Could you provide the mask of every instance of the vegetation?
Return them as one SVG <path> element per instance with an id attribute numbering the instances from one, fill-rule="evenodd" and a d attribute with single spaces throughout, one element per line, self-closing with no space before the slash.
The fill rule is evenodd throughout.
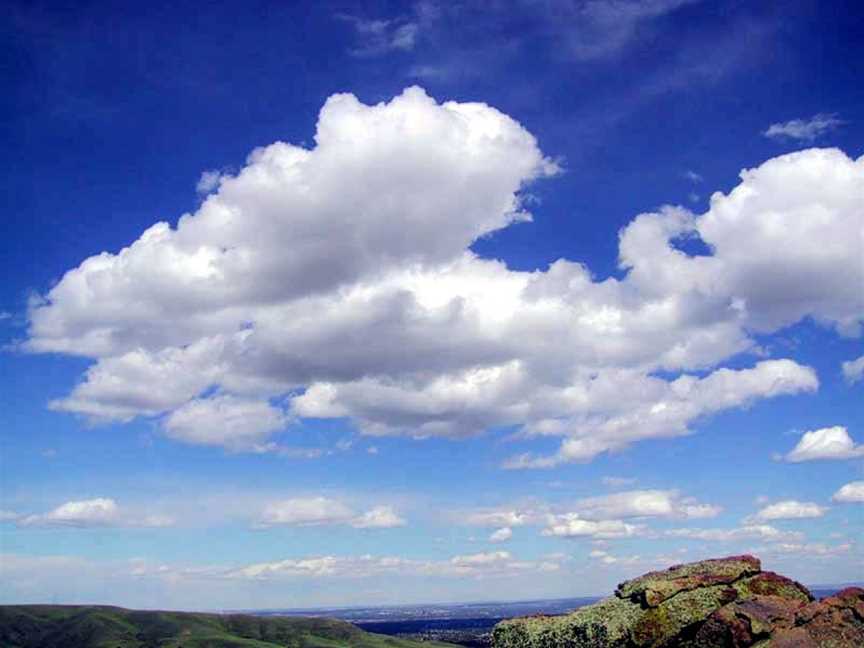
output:
<path id="1" fill-rule="evenodd" d="M 24 605 L 20 606 L 0 606 L 0 646 L 7 648 L 273 648 L 418 648 L 455 648 L 450 644 L 412 641 L 365 632 L 349 623 L 331 619 L 291 617 L 261 617 L 237 614 L 224 615 L 216 614 L 151 611 L 137 611 L 105 606 L 74 606 Z"/>

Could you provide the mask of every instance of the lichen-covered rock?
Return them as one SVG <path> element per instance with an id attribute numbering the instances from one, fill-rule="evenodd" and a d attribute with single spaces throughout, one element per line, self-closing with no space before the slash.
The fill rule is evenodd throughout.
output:
<path id="1" fill-rule="evenodd" d="M 772 572 L 762 572 L 759 560 L 752 556 L 734 556 L 671 567 L 667 570 L 652 572 L 620 584 L 613 596 L 564 616 L 540 616 L 512 619 L 498 624 L 493 632 L 493 648 L 864 648 L 864 590 L 851 588 L 816 603 L 807 589 L 799 583 Z"/>
<path id="2" fill-rule="evenodd" d="M 615 594 L 620 598 L 629 598 L 648 607 L 654 607 L 678 593 L 715 585 L 731 584 L 745 576 L 760 574 L 761 568 L 760 560 L 752 556 L 744 555 L 674 566 L 662 571 L 651 572 L 618 585 Z"/>
<path id="3" fill-rule="evenodd" d="M 795 623 L 798 628 L 804 629 L 811 642 L 798 644 L 788 643 L 775 645 L 799 648 L 835 648 L 860 647 L 864 646 L 864 589 L 853 587 L 845 589 L 833 596 L 811 603 L 800 610 L 796 615 Z"/>

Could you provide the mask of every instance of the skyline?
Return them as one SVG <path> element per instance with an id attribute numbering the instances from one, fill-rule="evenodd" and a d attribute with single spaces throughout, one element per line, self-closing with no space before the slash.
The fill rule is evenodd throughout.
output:
<path id="1" fill-rule="evenodd" d="M 797 2 L 795 8 L 683 0 L 532 3 L 511 5 L 413 3 L 254 5 L 242 9 L 168 4 L 133 9 L 96 1 L 72 12 L 52 3 L 15 3 L 3 31 L 13 64 L 4 69 L 3 143 L 14 165 L 3 181 L 8 200 L 1 297 L 0 602 L 67 602 L 192 609 L 334 606 L 543 598 L 600 595 L 628 576 L 673 563 L 752 551 L 770 568 L 810 584 L 864 580 L 864 419 L 860 405 L 864 379 L 864 91 L 861 87 L 864 13 L 851 3 Z"/>

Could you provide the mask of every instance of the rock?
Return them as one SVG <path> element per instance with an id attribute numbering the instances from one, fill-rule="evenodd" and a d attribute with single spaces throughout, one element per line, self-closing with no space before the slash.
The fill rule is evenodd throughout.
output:
<path id="1" fill-rule="evenodd" d="M 816 603 L 803 585 L 773 572 L 762 571 L 760 561 L 753 556 L 745 555 L 678 565 L 621 583 L 611 597 L 563 616 L 538 616 L 502 621 L 493 630 L 493 648 L 864 648 L 864 589 L 850 588 Z"/>
<path id="2" fill-rule="evenodd" d="M 628 598 L 649 607 L 655 607 L 678 593 L 708 586 L 733 583 L 742 577 L 760 573 L 761 567 L 759 560 L 751 556 L 736 556 L 722 559 L 715 559 L 682 565 L 675 565 L 664 571 L 651 572 L 632 580 L 619 584 L 615 594 L 620 598 Z"/>

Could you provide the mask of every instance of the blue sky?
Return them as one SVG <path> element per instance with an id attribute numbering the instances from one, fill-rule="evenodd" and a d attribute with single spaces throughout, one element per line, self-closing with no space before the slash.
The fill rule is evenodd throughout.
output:
<path id="1" fill-rule="evenodd" d="M 774 569 L 811 584 L 864 580 L 864 448 L 862 315 L 864 311 L 864 12 L 853 2 L 746 3 L 681 0 L 513 2 L 509 3 L 155 3 L 13 3 L 2 25 L 4 243 L 0 247 L 0 363 L 0 602 L 95 602 L 147 607 L 243 608 L 502 599 L 602 594 L 623 578 L 673 562 L 750 551 Z"/>

